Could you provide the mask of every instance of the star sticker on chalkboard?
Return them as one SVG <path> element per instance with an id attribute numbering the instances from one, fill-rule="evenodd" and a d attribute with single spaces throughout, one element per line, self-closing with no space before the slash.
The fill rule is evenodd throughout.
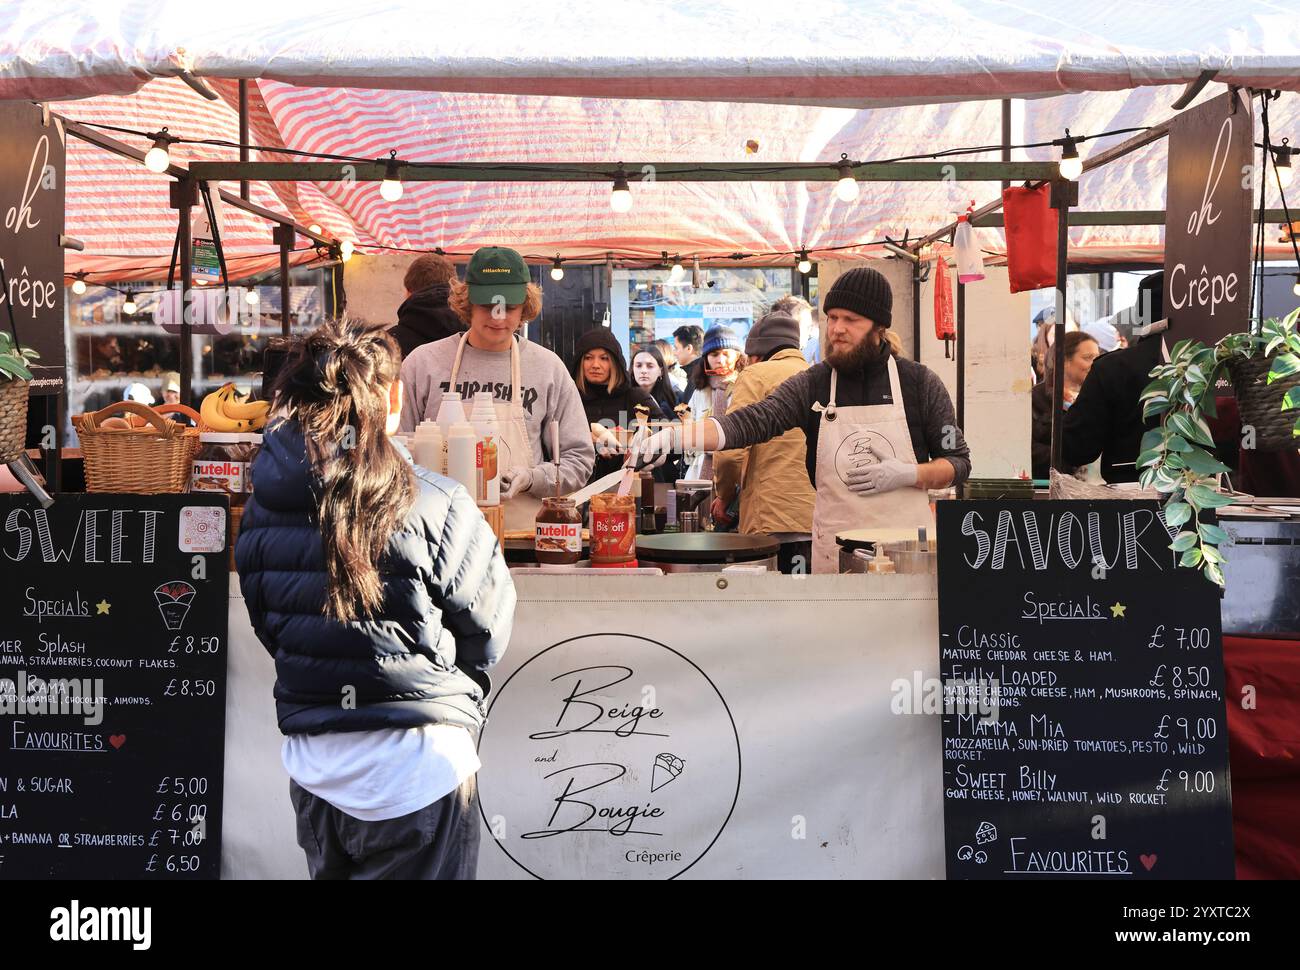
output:
<path id="1" fill-rule="evenodd" d="M 106 600 L 102 600 L 96 605 L 97 609 L 97 615 L 105 615 L 109 614 L 111 604 Z"/>
<path id="2" fill-rule="evenodd" d="M 1126 606 L 1123 604 L 1118 602 L 1110 607 L 1112 614 L 1112 618 L 1125 618 L 1125 614 Z"/>

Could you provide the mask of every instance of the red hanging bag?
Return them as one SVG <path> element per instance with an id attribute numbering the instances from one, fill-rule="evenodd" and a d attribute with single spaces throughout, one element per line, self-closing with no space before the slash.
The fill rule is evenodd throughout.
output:
<path id="1" fill-rule="evenodd" d="M 950 342 L 955 336 L 955 315 L 952 291 L 948 276 L 948 269 L 945 257 L 936 250 L 936 257 L 933 271 L 934 289 L 934 318 L 936 338 L 945 341 L 945 357 L 950 358 Z"/>
<path id="2" fill-rule="evenodd" d="M 1010 187 L 1003 191 L 1003 201 L 1010 293 L 1016 293 L 1055 285 L 1057 276 L 1056 252 L 1058 227 L 1058 212 L 1050 206 L 1050 184 L 1044 183 L 1036 188 Z"/>

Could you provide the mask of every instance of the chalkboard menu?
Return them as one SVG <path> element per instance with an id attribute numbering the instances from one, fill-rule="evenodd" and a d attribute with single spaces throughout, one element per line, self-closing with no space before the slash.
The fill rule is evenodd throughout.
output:
<path id="1" fill-rule="evenodd" d="M 12 306 L 19 342 L 41 354 L 32 366 L 31 395 L 58 394 L 63 390 L 65 369 L 64 318 L 64 252 L 58 241 L 64 226 L 65 174 L 65 134 L 57 117 L 44 124 L 42 108 L 28 102 L 0 103 L 0 193 L 0 212 L 4 216 L 0 232 L 0 255 L 8 288 L 0 294 L 0 327 L 10 330 L 8 301 Z"/>
<path id="2" fill-rule="evenodd" d="M 1197 571 L 1177 566 L 1169 532 L 1154 501 L 949 501 L 938 504 L 940 649 L 946 861 L 949 878 L 1233 878 L 1234 871 L 1219 590 Z"/>
<path id="3" fill-rule="evenodd" d="M 196 879 L 219 876 L 222 795 L 228 586 L 226 543 L 227 498 L 214 494 L 140 496 L 61 494 L 47 511 L 26 495 L 0 495 L 0 556 L 6 581 L 0 585 L 0 848 L 0 878 Z"/>

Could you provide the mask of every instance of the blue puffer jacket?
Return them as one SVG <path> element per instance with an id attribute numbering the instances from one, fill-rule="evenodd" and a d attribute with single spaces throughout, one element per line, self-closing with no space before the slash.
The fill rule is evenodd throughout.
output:
<path id="1" fill-rule="evenodd" d="M 253 628 L 275 661 L 277 678 L 274 691 L 280 728 L 286 734 L 356 731 L 446 723 L 461 725 L 476 735 L 482 723 L 489 682 L 485 671 L 500 659 L 509 638 L 517 598 L 496 538 L 464 487 L 416 466 L 418 495 L 410 513 L 390 541 L 379 566 L 386 599 L 378 617 L 343 624 L 323 615 L 327 584 L 321 538 L 315 519 L 317 506 L 301 431 L 295 421 L 285 421 L 267 434 L 253 468 L 255 494 L 245 506 L 235 555 L 241 587 Z"/>

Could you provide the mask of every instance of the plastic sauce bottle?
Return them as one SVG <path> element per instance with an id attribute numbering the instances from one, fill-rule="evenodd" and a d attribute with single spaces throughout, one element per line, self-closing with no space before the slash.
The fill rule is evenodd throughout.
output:
<path id="1" fill-rule="evenodd" d="M 476 463 L 476 436 L 473 428 L 469 423 L 462 422 L 452 426 L 447 441 L 448 467 L 448 476 L 462 484 L 472 496 L 476 493 L 477 484 Z"/>
<path id="2" fill-rule="evenodd" d="M 476 449 L 475 453 L 476 475 L 475 499 L 480 506 L 487 507 L 500 505 L 500 487 L 498 456 L 498 427 L 494 402 L 491 392 L 480 392 L 475 395 L 470 420 L 476 436 Z"/>
<path id="3" fill-rule="evenodd" d="M 442 395 L 436 419 L 436 423 L 440 429 L 443 441 L 443 456 L 441 460 L 442 469 L 433 469 L 449 475 L 448 446 L 451 430 L 454 425 L 467 422 L 467 418 L 463 406 L 460 393 L 448 391 Z"/>

